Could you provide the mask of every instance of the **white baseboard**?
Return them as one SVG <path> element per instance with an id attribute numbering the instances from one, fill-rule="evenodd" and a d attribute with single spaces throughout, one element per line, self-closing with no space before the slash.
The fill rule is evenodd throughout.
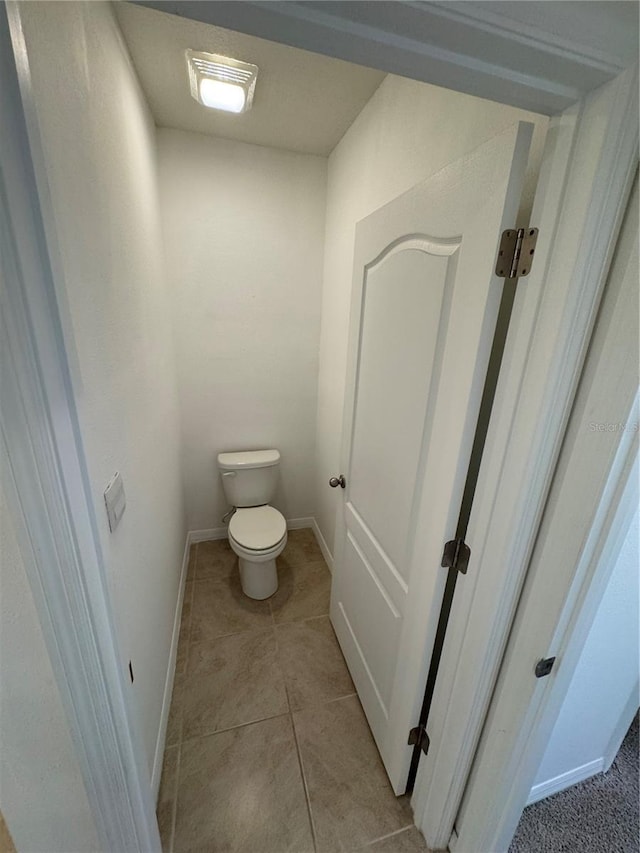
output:
<path id="1" fill-rule="evenodd" d="M 291 530 L 308 528 L 312 529 L 330 571 L 333 572 L 333 557 L 314 517 L 302 517 L 287 519 L 287 529 Z M 216 528 L 190 531 L 188 534 L 188 544 L 223 539 L 227 537 L 227 527 Z"/>
<path id="2" fill-rule="evenodd" d="M 227 527 L 216 528 L 190 531 L 188 534 L 188 540 L 189 544 L 200 542 L 223 539 L 227 538 Z"/>
<path id="3" fill-rule="evenodd" d="M 533 786 L 531 790 L 526 805 L 530 805 L 568 788 L 585 780 L 603 771 L 604 769 L 604 758 L 601 757 L 551 779 Z"/>
<path id="4" fill-rule="evenodd" d="M 311 517 L 303 517 L 297 518 L 287 519 L 287 529 L 291 530 L 309 528 L 313 528 L 314 519 Z"/>
<path id="5" fill-rule="evenodd" d="M 188 533 L 186 539 L 181 570 L 178 595 L 175 609 L 173 629 L 164 690 L 162 707 L 151 778 L 152 793 L 155 801 L 157 800 L 161 778 L 168 720 L 173 690 L 177 652 L 186 579 L 188 570 L 190 546 L 192 541 L 190 532 Z"/>
<path id="6" fill-rule="evenodd" d="M 217 540 L 227 538 L 227 532 L 228 528 L 226 526 L 217 528 L 190 531 L 188 537 L 190 544 L 198 542 Z M 287 519 L 287 529 L 293 529 L 312 528 L 314 524 L 314 519 L 310 517 Z"/>
<path id="7" fill-rule="evenodd" d="M 315 536 L 324 558 L 331 573 L 333 573 L 333 557 L 322 534 L 315 518 L 312 518 L 312 526 Z"/>

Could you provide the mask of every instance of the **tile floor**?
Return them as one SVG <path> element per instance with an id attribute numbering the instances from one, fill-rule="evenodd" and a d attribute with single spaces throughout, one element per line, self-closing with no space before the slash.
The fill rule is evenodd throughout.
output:
<path id="1" fill-rule="evenodd" d="M 271 599 L 260 603 L 242 596 L 236 559 L 226 540 L 200 543 L 192 548 L 183 610 L 176 675 L 157 813 L 164 850 L 173 853 L 328 853 L 365 849 L 377 853 L 411 853 L 428 849 L 412 822 L 408 801 L 393 796 L 328 617 L 330 576 L 311 529 L 290 531 L 288 545 L 278 561 L 279 589 Z"/>

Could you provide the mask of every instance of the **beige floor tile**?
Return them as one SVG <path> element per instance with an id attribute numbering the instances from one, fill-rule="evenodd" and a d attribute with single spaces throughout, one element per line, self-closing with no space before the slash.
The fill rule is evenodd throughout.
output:
<path id="1" fill-rule="evenodd" d="M 318 853 L 333 851 L 354 850 L 375 839 L 413 824 L 408 802 L 396 798 L 389 783 L 357 697 L 354 696 L 295 712 L 293 716 L 305 775 L 309 792 L 311 811 L 315 829 Z"/>
<path id="2" fill-rule="evenodd" d="M 174 810 L 177 792 L 178 766 L 178 754 L 180 749 L 176 746 L 165 749 L 157 807 L 157 817 L 161 840 L 163 853 L 168 853 L 171 849 Z"/>
<path id="3" fill-rule="evenodd" d="M 328 617 L 325 616 L 302 622 L 287 623 L 277 626 L 278 654 L 287 687 L 290 705 L 294 709 L 299 709 L 355 693 L 355 689 Z"/>
<path id="4" fill-rule="evenodd" d="M 183 690 L 183 740 L 286 713 L 288 709 L 284 680 L 277 660 L 275 633 L 270 629 L 227 636 L 206 644 L 191 644 L 187 674 Z"/>
<path id="5" fill-rule="evenodd" d="M 238 557 L 232 550 L 227 539 L 208 541 L 198 543 L 196 566 L 196 579 L 201 580 L 207 578 L 212 578 L 220 580 L 225 579 L 234 573 L 238 573 Z"/>
<path id="6" fill-rule="evenodd" d="M 11 835 L 1 811 L 0 812 L 0 850 L 3 853 L 16 853 L 16 849 Z"/>
<path id="7" fill-rule="evenodd" d="M 308 528 L 288 531 L 288 539 L 286 547 L 281 556 L 282 561 L 288 565 L 293 566 L 306 563 L 324 561 L 323 556 L 312 529 Z"/>
<path id="8" fill-rule="evenodd" d="M 414 826 L 399 833 L 371 844 L 362 849 L 362 853 L 401 853 L 429 853 L 429 849 L 426 844 L 424 838 L 415 826 Z"/>
<path id="9" fill-rule="evenodd" d="M 226 581 L 210 579 L 198 580 L 195 583 L 191 614 L 191 643 L 205 643 L 225 635 L 269 627 L 273 624 L 268 601 L 257 601 L 249 598 L 242 593 L 239 576 L 236 572 Z"/>
<path id="10" fill-rule="evenodd" d="M 269 599 L 274 618 L 277 623 L 299 620 L 329 614 L 331 576 L 324 561 L 293 566 L 278 560 L 278 574 L 279 584 L 277 592 Z"/>
<path id="11" fill-rule="evenodd" d="M 312 853 L 313 846 L 304 794 L 290 718 L 287 715 L 187 742 L 182 746 L 174 852 L 179 853 L 218 851 L 226 853 Z"/>

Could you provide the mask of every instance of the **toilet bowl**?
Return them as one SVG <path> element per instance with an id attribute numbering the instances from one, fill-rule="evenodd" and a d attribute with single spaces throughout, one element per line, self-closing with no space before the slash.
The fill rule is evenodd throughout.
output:
<path id="1" fill-rule="evenodd" d="M 251 598 L 258 600 L 266 599 L 275 593 L 278 587 L 276 559 L 283 551 L 287 543 L 286 521 L 278 510 L 268 505 L 237 509 L 229 523 L 228 537 L 231 548 L 238 555 L 241 584 L 244 594 Z"/>

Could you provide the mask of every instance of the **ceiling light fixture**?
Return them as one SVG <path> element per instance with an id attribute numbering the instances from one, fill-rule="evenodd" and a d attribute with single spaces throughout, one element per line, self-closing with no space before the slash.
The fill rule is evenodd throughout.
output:
<path id="1" fill-rule="evenodd" d="M 257 66 L 224 56 L 191 50 L 187 50 L 186 55 L 189 74 L 191 94 L 193 98 L 206 107 L 236 113 L 248 112 L 252 104 L 258 70 Z"/>

